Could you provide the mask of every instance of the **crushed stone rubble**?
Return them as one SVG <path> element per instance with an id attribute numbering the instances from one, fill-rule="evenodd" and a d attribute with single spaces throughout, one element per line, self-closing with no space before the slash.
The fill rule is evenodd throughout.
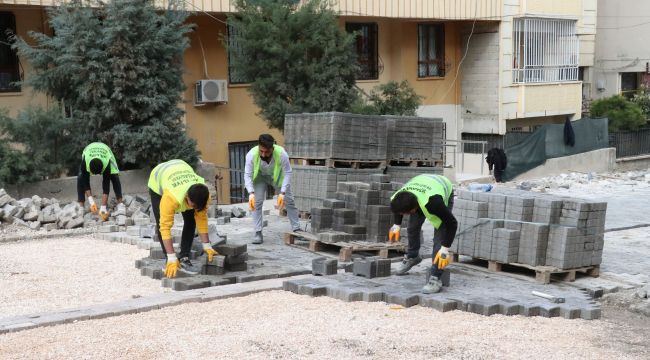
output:
<path id="1" fill-rule="evenodd" d="M 151 204 L 148 197 L 140 195 L 124 195 L 122 207 L 113 200 L 109 205 L 110 216 L 106 221 L 102 221 L 99 216 L 89 212 L 88 208 L 82 208 L 78 202 L 62 202 L 55 198 L 45 198 L 35 195 L 30 198 L 15 199 L 7 193 L 4 189 L 0 189 L 0 236 L 16 234 L 32 234 L 36 232 L 59 230 L 63 229 L 67 230 L 83 228 L 94 228 L 98 227 L 115 231 L 121 227 L 126 227 L 136 225 L 146 225 L 154 223 L 153 213 L 151 209 Z M 226 212 L 213 205 L 208 208 L 208 217 L 213 218 L 225 218 L 246 216 L 246 210 L 236 207 Z"/>

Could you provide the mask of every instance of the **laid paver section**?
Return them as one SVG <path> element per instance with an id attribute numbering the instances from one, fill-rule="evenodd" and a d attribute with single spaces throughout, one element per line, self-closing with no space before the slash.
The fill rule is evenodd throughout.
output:
<path id="1" fill-rule="evenodd" d="M 596 319 L 600 317 L 600 307 L 586 291 L 562 284 L 541 285 L 534 282 L 466 268 L 461 265 L 451 266 L 451 284 L 440 293 L 428 295 L 420 292 L 425 282 L 427 267 L 419 265 L 407 275 L 368 279 L 349 273 L 340 273 L 335 275 L 288 280 L 284 282 L 284 289 L 298 294 L 313 296 L 327 296 L 346 301 L 383 301 L 407 307 L 418 305 L 442 311 L 461 310 L 486 315 L 496 314 L 553 317 Z M 565 298 L 565 303 L 555 304 L 531 294 L 534 290 Z"/>

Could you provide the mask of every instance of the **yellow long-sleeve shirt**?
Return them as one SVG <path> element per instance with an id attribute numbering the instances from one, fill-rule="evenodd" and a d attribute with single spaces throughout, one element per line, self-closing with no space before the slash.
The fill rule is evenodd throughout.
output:
<path id="1" fill-rule="evenodd" d="M 180 206 L 180 205 L 168 190 L 164 190 L 163 193 L 160 204 L 160 232 L 163 240 L 172 240 L 171 230 L 174 222 L 174 216 L 176 211 Z M 194 216 L 199 235 L 200 234 L 208 234 L 208 224 L 207 207 L 202 211 L 195 211 Z M 208 200 L 208 204 L 210 204 L 211 200 L 209 196 Z"/>

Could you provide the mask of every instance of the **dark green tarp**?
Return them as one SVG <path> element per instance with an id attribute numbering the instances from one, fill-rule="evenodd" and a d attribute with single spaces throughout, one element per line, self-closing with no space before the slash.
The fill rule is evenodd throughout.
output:
<path id="1" fill-rule="evenodd" d="M 607 118 L 593 119 L 587 118 L 571 122 L 575 135 L 575 146 L 569 146 L 564 144 L 564 124 L 550 124 L 542 126 L 520 143 L 506 148 L 507 164 L 503 178 L 508 181 L 527 171 L 545 163 L 547 159 L 572 155 L 609 147 L 608 140 L 608 122 Z"/>

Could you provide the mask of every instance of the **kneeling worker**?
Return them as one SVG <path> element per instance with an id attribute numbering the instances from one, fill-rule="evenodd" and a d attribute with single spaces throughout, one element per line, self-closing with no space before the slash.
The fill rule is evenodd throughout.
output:
<path id="1" fill-rule="evenodd" d="M 390 205 L 395 219 L 394 224 L 389 231 L 389 241 L 399 241 L 400 235 L 400 225 L 402 221 L 403 215 L 410 214 L 407 231 L 408 235 L 408 250 L 396 273 L 398 275 L 404 275 L 414 266 L 423 261 L 419 253 L 421 228 L 426 218 L 435 228 L 433 243 L 433 262 L 427 283 L 421 290 L 425 293 L 438 293 L 443 285 L 440 279 L 444 268 L 449 264 L 449 248 L 454 240 L 458 225 L 456 219 L 452 213 L 453 201 L 453 186 L 450 180 L 443 176 L 435 175 L 418 175 L 410 180 L 392 196 Z"/>
<path id="2" fill-rule="evenodd" d="M 202 246 L 210 262 L 217 253 L 211 246 L 208 235 L 207 206 L 210 199 L 209 191 L 203 178 L 197 175 L 189 164 L 181 160 L 170 160 L 155 167 L 151 172 L 148 184 L 152 208 L 156 222 L 156 232 L 162 248 L 167 255 L 167 260 L 164 272 L 166 277 L 171 278 L 175 277 L 178 270 L 188 274 L 194 275 L 199 273 L 200 269 L 192 264 L 189 258 L 195 231 L 197 227 Z M 174 251 L 171 232 L 175 213 L 181 213 L 184 223 L 179 256 L 177 257 Z"/>
<path id="3" fill-rule="evenodd" d="M 116 159 L 111 150 L 106 144 L 99 142 L 95 142 L 86 146 L 82 153 L 82 158 L 77 179 L 78 202 L 83 209 L 86 195 L 88 198 L 91 213 L 95 214 L 99 211 L 93 198 L 90 185 L 90 175 L 95 175 L 102 174 L 103 179 L 102 184 L 103 193 L 99 215 L 104 221 L 108 220 L 109 214 L 107 208 L 108 197 L 110 193 L 110 183 L 112 183 L 119 206 L 122 204 L 122 191 Z"/>

